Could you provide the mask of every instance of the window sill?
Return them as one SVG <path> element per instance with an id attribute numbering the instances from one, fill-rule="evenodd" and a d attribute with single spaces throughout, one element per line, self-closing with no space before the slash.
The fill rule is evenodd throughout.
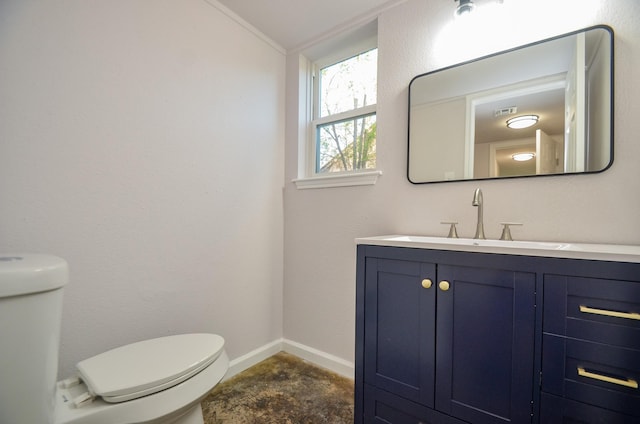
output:
<path id="1" fill-rule="evenodd" d="M 377 178 L 382 175 L 382 171 L 365 171 L 361 172 L 358 172 L 335 175 L 318 176 L 295 179 L 293 181 L 296 185 L 297 189 L 310 189 L 325 188 L 350 186 L 373 185 L 377 182 Z"/>

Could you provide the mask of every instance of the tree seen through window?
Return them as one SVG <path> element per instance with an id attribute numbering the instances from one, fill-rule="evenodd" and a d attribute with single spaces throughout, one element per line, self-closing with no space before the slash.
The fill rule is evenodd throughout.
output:
<path id="1" fill-rule="evenodd" d="M 376 118 L 375 105 L 377 101 L 377 49 L 373 49 L 320 70 L 319 90 L 319 118 L 316 127 L 316 173 L 322 173 L 374 169 L 376 165 Z"/>

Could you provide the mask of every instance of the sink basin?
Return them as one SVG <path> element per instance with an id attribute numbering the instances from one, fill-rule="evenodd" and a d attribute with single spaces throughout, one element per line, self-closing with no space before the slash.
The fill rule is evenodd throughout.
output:
<path id="1" fill-rule="evenodd" d="M 475 239 L 404 235 L 388 235 L 383 236 L 360 238 L 356 239 L 356 243 L 373 245 L 461 251 L 508 254 L 518 255 L 603 260 L 640 263 L 640 246 L 630 245 L 600 244 L 524 241 L 481 240 Z"/>

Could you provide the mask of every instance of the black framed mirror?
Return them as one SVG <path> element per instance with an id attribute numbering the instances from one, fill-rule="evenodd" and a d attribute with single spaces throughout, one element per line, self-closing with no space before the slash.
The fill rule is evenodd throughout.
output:
<path id="1" fill-rule="evenodd" d="M 408 167 L 407 174 L 409 181 L 415 184 L 439 182 L 603 172 L 613 163 L 613 31 L 609 26 L 598 25 L 417 76 L 409 83 Z"/>

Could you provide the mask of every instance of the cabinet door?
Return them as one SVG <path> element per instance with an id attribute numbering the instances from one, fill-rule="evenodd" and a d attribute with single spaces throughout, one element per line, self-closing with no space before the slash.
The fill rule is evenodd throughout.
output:
<path id="1" fill-rule="evenodd" d="M 365 385 L 366 400 L 365 409 L 366 423 L 370 424 L 374 423 L 378 424 L 467 424 L 464 422 L 440 413 L 431 409 L 371 386 Z"/>
<path id="2" fill-rule="evenodd" d="M 438 282 L 446 281 L 449 286 L 448 290 L 437 289 L 436 390 L 436 409 L 453 416 L 475 424 L 494 423 L 531 423 L 534 364 L 535 291 L 535 274 L 495 269 L 438 265 Z"/>
<path id="3" fill-rule="evenodd" d="M 429 279 L 435 282 L 435 264 L 376 258 L 367 258 L 365 283 L 364 382 L 426 406 L 433 407 L 434 393 L 435 287 L 425 288 L 422 280 Z"/>

